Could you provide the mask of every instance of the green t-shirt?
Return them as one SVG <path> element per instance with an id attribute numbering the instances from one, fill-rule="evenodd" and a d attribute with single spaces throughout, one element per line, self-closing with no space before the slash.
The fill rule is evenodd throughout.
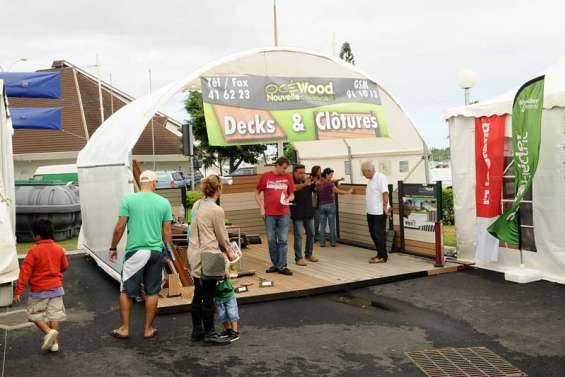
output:
<path id="1" fill-rule="evenodd" d="M 152 192 L 138 192 L 127 196 L 122 200 L 119 212 L 120 217 L 124 216 L 128 217 L 127 226 L 127 237 L 126 254 L 141 249 L 148 249 L 154 251 L 162 251 L 162 226 L 163 222 L 172 220 L 172 210 L 169 201 L 159 195 Z"/>
<path id="2" fill-rule="evenodd" d="M 225 300 L 229 299 L 235 295 L 235 292 L 233 284 L 232 285 L 231 279 L 227 278 L 224 279 L 217 284 L 215 294 L 215 298 L 221 300 Z"/>

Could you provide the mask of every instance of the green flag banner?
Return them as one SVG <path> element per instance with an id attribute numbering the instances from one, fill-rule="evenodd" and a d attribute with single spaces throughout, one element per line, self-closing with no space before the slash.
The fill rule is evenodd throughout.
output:
<path id="1" fill-rule="evenodd" d="M 541 119 L 543 107 L 544 85 L 544 75 L 528 82 L 521 87 L 515 97 L 512 112 L 512 132 L 515 174 L 515 185 L 516 191 L 512 206 L 499 217 L 488 229 L 489 233 L 500 240 L 513 244 L 520 244 L 520 238 L 518 215 L 518 211 L 524 196 L 530 187 L 538 165 L 541 133 Z"/>
<path id="2" fill-rule="evenodd" d="M 201 83 L 207 132 L 210 144 L 220 146 L 266 143 L 281 141 L 301 141 L 334 139 L 390 137 L 381 99 L 380 89 L 376 83 L 368 79 L 320 77 L 301 78 L 246 75 L 248 76 L 223 76 L 201 77 Z"/>

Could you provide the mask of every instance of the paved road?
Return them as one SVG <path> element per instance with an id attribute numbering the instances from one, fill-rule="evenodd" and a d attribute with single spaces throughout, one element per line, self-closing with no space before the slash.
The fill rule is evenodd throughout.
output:
<path id="1" fill-rule="evenodd" d="M 61 343 L 62 351 L 58 354 L 43 354 L 39 349 L 41 337 L 34 327 L 7 332 L 7 342 L 0 340 L 6 356 L 3 376 L 125 376 L 206 376 L 424 376 L 405 356 L 405 352 L 436 347 L 486 346 L 527 372 L 529 376 L 565 376 L 565 289 L 559 285 L 543 282 L 523 286 L 506 283 L 499 274 L 476 271 L 468 271 L 389 284 L 345 293 L 242 306 L 240 312 L 242 319 L 242 339 L 229 347 L 209 347 L 190 343 L 190 318 L 188 314 L 171 315 L 158 317 L 156 324 L 160 331 L 159 339 L 142 341 L 142 305 L 135 306 L 133 322 L 134 337 L 126 341 L 115 340 L 106 334 L 118 323 L 117 284 L 108 278 L 83 256 L 73 256 L 65 281 L 66 301 L 69 319 L 62 328 Z"/>

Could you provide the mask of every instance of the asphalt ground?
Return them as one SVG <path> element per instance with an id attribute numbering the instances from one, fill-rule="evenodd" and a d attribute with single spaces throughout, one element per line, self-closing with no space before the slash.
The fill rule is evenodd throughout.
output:
<path id="1" fill-rule="evenodd" d="M 136 376 L 249 376 L 424 376 L 406 356 L 405 352 L 442 347 L 487 347 L 532 376 L 565 376 L 565 290 L 563 286 L 546 282 L 519 285 L 505 282 L 502 275 L 486 271 L 472 270 L 404 281 L 340 293 L 240 306 L 241 339 L 229 346 L 215 347 L 190 342 L 191 323 L 189 313 L 159 316 L 155 322 L 160 334 L 156 339 L 142 340 L 143 304 L 135 304 L 132 320 L 132 338 L 118 341 L 107 334 L 119 324 L 117 296 L 118 284 L 109 278 L 84 255 L 70 256 L 71 267 L 65 276 L 66 303 L 68 321 L 62 324 L 60 352 L 56 354 L 42 353 L 40 349 L 42 337 L 35 327 L 0 332 L 0 342 L 4 357 L 2 376 Z"/>

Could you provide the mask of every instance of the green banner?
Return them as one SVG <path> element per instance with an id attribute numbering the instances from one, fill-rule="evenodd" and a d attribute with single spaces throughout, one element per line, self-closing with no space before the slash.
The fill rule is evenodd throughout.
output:
<path id="1" fill-rule="evenodd" d="M 499 217 L 488 229 L 489 233 L 501 240 L 511 244 L 520 244 L 520 235 L 518 219 L 518 211 L 524 196 L 531 186 L 532 181 L 538 165 L 541 134 L 541 120 L 543 107 L 544 87 L 544 75 L 523 85 L 515 96 L 512 112 L 512 130 L 515 176 L 515 185 L 516 191 L 512 206 Z"/>
<path id="2" fill-rule="evenodd" d="M 300 141 L 334 139 L 389 137 L 378 85 L 369 79 L 309 77 L 305 78 L 258 76 L 221 76 L 201 77 L 201 83 L 207 132 L 210 144 L 220 146 L 247 144 L 270 143 L 280 141 Z"/>

